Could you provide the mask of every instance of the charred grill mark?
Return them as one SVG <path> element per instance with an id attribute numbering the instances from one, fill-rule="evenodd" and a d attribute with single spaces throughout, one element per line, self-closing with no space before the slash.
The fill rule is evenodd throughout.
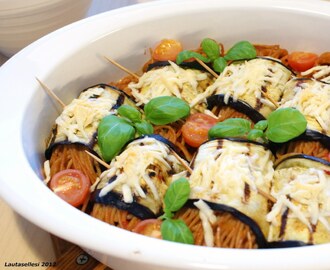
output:
<path id="1" fill-rule="evenodd" d="M 117 100 L 116 104 L 112 107 L 112 109 L 116 109 L 120 107 L 124 102 L 125 98 L 125 95 L 122 93 L 120 93 L 117 99 Z"/>
<path id="2" fill-rule="evenodd" d="M 244 189 L 244 195 L 243 202 L 246 203 L 248 202 L 250 198 L 251 192 L 250 186 L 246 183 L 245 182 Z"/>
<path id="3" fill-rule="evenodd" d="M 315 224 L 311 224 L 312 229 L 309 233 L 309 243 L 313 244 L 314 242 L 314 234 L 316 231 L 317 225 Z"/>
<path id="4" fill-rule="evenodd" d="M 254 108 L 255 110 L 260 111 L 260 110 L 263 105 L 263 103 L 262 103 L 260 98 L 256 98 L 256 103 Z M 264 85 L 260 88 L 262 89 L 261 93 L 261 96 L 264 97 L 263 93 L 262 91 L 267 92 L 267 89 Z"/>
<path id="5" fill-rule="evenodd" d="M 156 173 L 154 171 L 150 171 L 148 174 L 150 178 L 152 178 L 156 176 Z"/>
<path id="6" fill-rule="evenodd" d="M 223 140 L 217 140 L 217 145 L 216 149 L 222 149 L 223 147 L 223 142 L 224 144 Z"/>
<path id="7" fill-rule="evenodd" d="M 282 238 L 284 236 L 287 223 L 288 216 L 289 210 L 289 209 L 288 207 L 282 215 L 281 220 L 280 230 L 279 237 L 280 238 Z"/>
<path id="8" fill-rule="evenodd" d="M 94 94 L 89 97 L 91 99 L 96 99 L 100 97 L 102 95 Z"/>

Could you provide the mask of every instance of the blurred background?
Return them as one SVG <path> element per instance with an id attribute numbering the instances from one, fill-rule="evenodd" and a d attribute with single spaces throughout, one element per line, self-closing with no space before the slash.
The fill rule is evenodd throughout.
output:
<path id="1" fill-rule="evenodd" d="M 73 22 L 102 12 L 134 4 L 153 1 L 151 0 L 0 0 L 0 65 L 20 50 L 39 38 L 55 30 Z"/>

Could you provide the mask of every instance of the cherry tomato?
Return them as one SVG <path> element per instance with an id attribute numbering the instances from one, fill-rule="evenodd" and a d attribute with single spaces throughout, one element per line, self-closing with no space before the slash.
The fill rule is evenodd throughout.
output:
<path id="1" fill-rule="evenodd" d="M 299 72 L 302 72 L 307 70 L 315 66 L 317 59 L 318 59 L 318 55 L 314 53 L 306 52 L 302 52 L 298 51 L 296 52 L 292 52 L 288 57 L 288 63 L 291 68 Z"/>
<path id="2" fill-rule="evenodd" d="M 214 118 L 206 114 L 202 113 L 197 113 L 189 116 L 186 122 L 182 127 L 182 134 L 185 142 L 189 145 L 193 147 L 198 147 L 204 142 L 208 140 L 208 132 L 210 128 L 214 126 L 217 122 L 218 121 Z"/>
<path id="3" fill-rule="evenodd" d="M 89 180 L 80 170 L 71 169 L 67 169 L 61 171 L 57 173 L 51 178 L 50 185 L 51 190 L 57 195 L 64 200 L 73 206 L 77 207 L 81 205 L 85 200 L 88 195 L 91 184 Z"/>
<path id="4" fill-rule="evenodd" d="M 161 235 L 161 229 L 160 229 L 162 221 L 158 219 L 148 219 L 140 221 L 135 227 L 134 227 L 132 231 L 143 235 L 152 237 L 160 239 L 162 238 Z"/>
<path id="5" fill-rule="evenodd" d="M 179 41 L 171 39 L 164 39 L 156 46 L 152 54 L 152 58 L 157 61 L 165 61 L 169 60 L 171 61 L 175 61 L 177 56 L 182 50 L 183 49 L 181 44 Z"/>

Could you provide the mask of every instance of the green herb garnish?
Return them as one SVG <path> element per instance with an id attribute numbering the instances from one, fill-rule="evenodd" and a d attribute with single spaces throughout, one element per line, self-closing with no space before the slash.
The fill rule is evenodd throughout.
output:
<path id="1" fill-rule="evenodd" d="M 161 233 L 163 239 L 171 241 L 184 243 L 189 244 L 193 244 L 194 242 L 193 234 L 183 220 L 177 219 L 173 219 L 174 212 L 178 211 L 187 201 L 189 197 L 190 191 L 190 187 L 189 183 L 187 179 L 182 177 L 176 180 L 170 184 L 165 194 L 164 201 L 164 214 L 159 218 L 163 220 L 161 226 Z"/>
<path id="2" fill-rule="evenodd" d="M 126 143 L 134 138 L 135 134 L 135 129 L 131 125 L 131 124 L 124 119 L 118 117 L 114 115 L 108 115 L 102 119 L 98 127 L 98 142 L 103 159 L 107 162 L 111 160 L 115 156 L 119 153 L 122 148 Z"/>
<path id="3" fill-rule="evenodd" d="M 307 126 L 307 122 L 303 114 L 301 114 L 299 110 L 292 108 L 281 108 L 271 113 L 268 118 L 268 127 L 266 130 L 265 134 L 269 140 L 274 141 L 272 142 L 280 143 L 288 141 L 293 138 L 297 137 L 305 131 Z"/>
<path id="4" fill-rule="evenodd" d="M 306 130 L 307 122 L 303 114 L 298 110 L 294 108 L 280 108 L 270 114 L 267 120 L 261 120 L 255 124 L 254 128 L 251 127 L 250 121 L 240 118 L 231 118 L 218 123 L 210 129 L 208 134 L 210 138 L 239 137 L 246 137 L 250 140 L 261 140 L 265 142 L 268 140 L 277 143 L 282 143 L 290 140 L 302 134 Z"/>
<path id="5" fill-rule="evenodd" d="M 174 122 L 189 115 L 190 111 L 190 107 L 187 102 L 184 101 L 179 98 L 171 96 L 162 96 L 151 99 L 144 107 L 145 115 L 147 120 L 156 125 L 162 125 Z"/>
<path id="6" fill-rule="evenodd" d="M 196 52 L 186 50 L 179 53 L 176 60 L 177 64 L 180 64 L 185 61 L 192 58 L 196 58 L 206 63 L 212 63 L 212 66 L 215 71 L 221 73 L 227 65 L 227 61 L 239 60 L 252 59 L 256 57 L 257 53 L 254 46 L 250 42 L 246 41 L 241 41 L 237 43 L 229 49 L 229 51 L 225 54 L 221 51 L 219 46 L 217 42 L 209 38 L 204 38 L 201 43 L 201 47 L 203 51 L 206 55 L 206 57 Z"/>
<path id="7" fill-rule="evenodd" d="M 136 108 L 129 105 L 122 105 L 117 110 L 119 116 L 111 115 L 104 117 L 101 121 L 98 128 L 98 142 L 103 159 L 108 162 L 119 153 L 123 146 L 124 146 L 137 135 L 146 135 L 151 134 L 154 132 L 152 124 L 159 125 L 167 124 L 178 120 L 189 115 L 190 111 L 189 105 L 184 101 L 176 97 L 168 96 L 161 96 L 150 100 L 144 107 L 145 113 L 144 111 L 145 120 L 142 113 Z"/>

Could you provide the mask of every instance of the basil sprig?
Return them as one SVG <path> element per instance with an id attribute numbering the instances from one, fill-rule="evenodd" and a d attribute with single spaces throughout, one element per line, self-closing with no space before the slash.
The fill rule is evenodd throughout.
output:
<path id="1" fill-rule="evenodd" d="M 171 123 L 176 121 L 189 115 L 190 111 L 190 107 L 188 103 L 179 98 L 171 96 L 161 96 L 152 99 L 144 106 L 144 110 L 145 114 L 147 120 L 156 125 L 162 125 Z"/>
<path id="2" fill-rule="evenodd" d="M 189 244 L 194 244 L 194 239 L 193 234 L 183 220 L 177 219 L 173 219 L 173 213 L 179 210 L 187 201 L 189 197 L 190 191 L 190 185 L 187 179 L 182 177 L 176 180 L 170 184 L 165 194 L 164 199 L 164 214 L 159 218 L 163 220 L 161 226 L 161 230 L 162 238 L 165 240 Z"/>
<path id="3" fill-rule="evenodd" d="M 255 48 L 250 42 L 246 41 L 241 41 L 237 43 L 230 48 L 226 54 L 222 53 L 218 44 L 218 43 L 212 39 L 208 38 L 204 38 L 201 43 L 201 47 L 206 56 L 193 51 L 186 50 L 179 53 L 176 60 L 177 64 L 180 64 L 185 61 L 192 58 L 196 58 L 206 63 L 212 63 L 212 66 L 215 71 L 220 73 L 224 70 L 227 65 L 227 61 L 239 60 L 252 59 L 256 57 L 257 53 Z"/>
<path id="4" fill-rule="evenodd" d="M 265 133 L 268 139 L 274 142 L 279 143 L 285 142 L 300 135 L 306 130 L 307 124 L 305 117 L 301 114 L 299 110 L 292 108 L 282 108 L 275 111 L 269 115 L 268 120 L 268 127 Z"/>
<path id="5" fill-rule="evenodd" d="M 135 108 L 129 105 L 121 105 L 117 110 L 119 117 L 115 115 L 109 115 L 103 118 L 100 123 L 98 127 L 98 142 L 103 159 L 108 162 L 115 156 L 119 153 L 122 148 L 131 140 L 135 138 L 136 133 L 139 135 L 145 135 L 153 133 L 153 126 L 142 118 L 141 112 Z"/>
<path id="6" fill-rule="evenodd" d="M 101 121 L 98 128 L 98 142 L 103 159 L 108 162 L 119 153 L 123 146 L 125 145 L 137 135 L 146 135 L 151 134 L 154 132 L 152 124 L 161 125 L 171 123 L 189 115 L 190 113 L 190 107 L 186 102 L 178 98 L 170 96 L 161 96 L 150 100 L 144 107 L 144 117 L 138 109 L 129 105 L 122 105 L 117 110 L 119 116 L 111 115 L 104 117 Z"/>
<path id="7" fill-rule="evenodd" d="M 303 114 L 298 110 L 294 108 L 280 108 L 270 114 L 267 120 L 262 120 L 256 123 L 252 129 L 251 122 L 245 119 L 239 118 L 231 118 L 218 123 L 210 129 L 208 134 L 210 138 L 239 137 L 246 137 L 250 140 L 256 140 L 260 139 L 264 142 L 268 140 L 277 143 L 281 143 L 286 142 L 302 134 L 306 130 L 307 122 Z"/>
<path id="8" fill-rule="evenodd" d="M 102 119 L 98 127 L 98 142 L 103 159 L 107 162 L 111 160 L 115 156 L 119 153 L 122 148 L 126 143 L 134 138 L 135 134 L 135 130 L 129 122 L 124 119 L 118 117 L 114 115 L 108 115 Z"/>

